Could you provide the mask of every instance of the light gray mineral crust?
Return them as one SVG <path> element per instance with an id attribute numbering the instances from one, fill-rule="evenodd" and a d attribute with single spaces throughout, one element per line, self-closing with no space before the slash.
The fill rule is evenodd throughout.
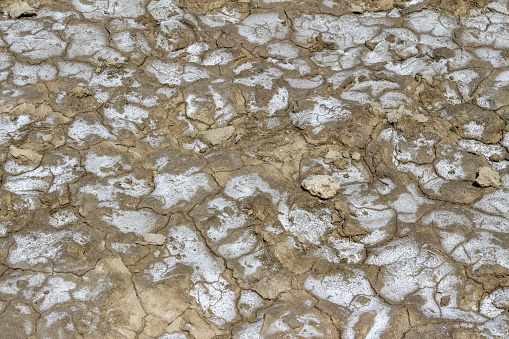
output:
<path id="1" fill-rule="evenodd" d="M 312 195 L 317 196 L 323 199 L 329 199 L 335 196 L 340 187 L 334 178 L 328 175 L 317 175 L 306 178 L 302 183 L 302 187 L 306 190 Z"/>

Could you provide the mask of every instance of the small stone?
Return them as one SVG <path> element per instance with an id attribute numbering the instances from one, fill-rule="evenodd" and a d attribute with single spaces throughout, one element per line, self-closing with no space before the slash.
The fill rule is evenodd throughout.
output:
<path id="1" fill-rule="evenodd" d="M 499 162 L 503 159 L 502 158 L 500 154 L 494 154 L 489 157 L 490 162 L 491 161 L 495 162 Z"/>
<path id="2" fill-rule="evenodd" d="M 11 19 L 17 19 L 23 17 L 32 17 L 36 15 L 36 13 L 34 9 L 24 1 L 20 2 L 18 2 L 11 5 L 7 8 L 7 11 Z"/>
<path id="3" fill-rule="evenodd" d="M 351 158 L 352 156 L 352 159 L 357 161 L 361 159 L 361 155 L 360 153 L 355 151 L 354 153 L 353 151 Z"/>
<path id="4" fill-rule="evenodd" d="M 233 134 L 235 130 L 235 126 L 229 126 L 225 127 L 213 129 L 212 129 L 202 132 L 202 135 L 206 141 L 213 145 L 217 145 L 223 143 L 229 139 Z"/>
<path id="5" fill-rule="evenodd" d="M 152 233 L 147 233 L 142 236 L 143 238 L 148 244 L 161 246 L 162 245 L 163 245 L 166 239 L 165 235 Z"/>
<path id="6" fill-rule="evenodd" d="M 328 199 L 334 197 L 340 188 L 340 186 L 331 176 L 327 175 L 316 175 L 306 178 L 302 183 L 302 187 L 306 190 L 312 195 L 317 196 L 323 199 Z"/>
<path id="7" fill-rule="evenodd" d="M 500 174 L 496 171 L 489 167 L 482 167 L 477 174 L 477 177 L 475 181 L 476 184 L 481 187 L 500 187 L 501 183 L 501 181 Z"/>
<path id="8" fill-rule="evenodd" d="M 154 257 L 158 258 L 160 256 L 161 252 L 158 250 L 157 250 L 153 253 L 154 255 Z"/>

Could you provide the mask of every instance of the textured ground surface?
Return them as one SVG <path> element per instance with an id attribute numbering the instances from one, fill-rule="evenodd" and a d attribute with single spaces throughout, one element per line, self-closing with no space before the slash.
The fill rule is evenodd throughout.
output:
<path id="1" fill-rule="evenodd" d="M 94 0 L 42 1 L 28 1 L 38 15 L 16 18 L 15 6 L 4 10 L 0 26 L 0 338 L 391 338 L 509 338 L 509 11 L 507 1 L 439 0 L 322 1 L 241 0 Z M 322 179 L 329 181 L 326 192 L 320 192 Z M 5 9 L 14 2 L 3 0 L 0 4 Z"/>

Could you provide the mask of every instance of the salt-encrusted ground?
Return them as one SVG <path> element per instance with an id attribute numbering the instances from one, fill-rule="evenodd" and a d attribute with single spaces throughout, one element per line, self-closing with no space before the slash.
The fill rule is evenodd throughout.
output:
<path id="1" fill-rule="evenodd" d="M 3 0 L 0 24 L 0 338 L 249 338 L 509 338 L 509 1 L 389 0 L 376 1 L 192 0 L 32 0 L 16 14 L 19 3 Z M 331 199 L 320 199 L 301 187 L 302 180 L 333 177 Z"/>

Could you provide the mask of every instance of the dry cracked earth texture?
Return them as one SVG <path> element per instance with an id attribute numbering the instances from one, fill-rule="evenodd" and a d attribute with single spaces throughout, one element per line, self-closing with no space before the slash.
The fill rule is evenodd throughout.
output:
<path id="1" fill-rule="evenodd" d="M 0 338 L 157 338 L 161 339 L 254 338 L 509 338 L 509 1 L 435 0 L 296 1 L 274 0 L 71 0 L 1 1 L 0 39 Z"/>

